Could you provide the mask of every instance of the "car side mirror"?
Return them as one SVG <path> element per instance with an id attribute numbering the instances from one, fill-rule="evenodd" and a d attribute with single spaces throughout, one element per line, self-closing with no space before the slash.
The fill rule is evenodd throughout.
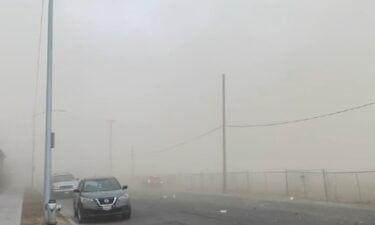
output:
<path id="1" fill-rule="evenodd" d="M 128 185 L 123 185 L 125 186 L 122 186 L 123 191 L 124 190 L 128 189 Z"/>
<path id="2" fill-rule="evenodd" d="M 80 193 L 80 190 L 78 189 L 74 189 L 73 192 L 76 193 Z"/>

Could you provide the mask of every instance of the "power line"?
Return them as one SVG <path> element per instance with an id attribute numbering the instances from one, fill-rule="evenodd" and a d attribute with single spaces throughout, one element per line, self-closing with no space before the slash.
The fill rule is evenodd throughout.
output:
<path id="1" fill-rule="evenodd" d="M 222 128 L 222 126 L 218 126 L 218 127 L 213 128 L 200 134 L 186 140 L 172 145 L 166 148 L 159 150 L 154 151 L 142 152 L 143 153 L 152 153 L 150 154 L 157 153 L 161 153 L 170 151 L 174 151 L 178 149 L 177 148 L 188 144 L 204 137 Z"/>
<path id="2" fill-rule="evenodd" d="M 285 125 L 303 122 L 333 116 L 344 113 L 356 110 L 375 105 L 375 102 L 371 102 L 369 103 L 349 108 L 342 110 L 324 114 L 298 119 L 285 121 L 260 124 L 238 125 L 229 125 L 226 127 L 233 128 L 248 128 L 267 127 Z M 206 136 L 222 128 L 222 126 L 219 126 L 186 140 L 170 146 L 166 148 L 159 150 L 156 151 L 140 152 L 145 154 L 150 153 L 161 153 L 170 151 L 174 151 L 178 150 L 177 148 L 188 144 Z"/>
<path id="3" fill-rule="evenodd" d="M 36 123 L 35 119 L 37 108 L 38 90 L 40 75 L 40 68 L 41 48 L 41 43 L 43 26 L 43 22 L 44 8 L 45 0 L 42 0 L 41 7 L 40 25 L 38 41 L 38 52 L 37 56 L 36 73 L 36 77 L 34 95 L 33 107 L 32 126 L 32 156 L 31 165 L 32 163 L 31 174 L 31 185 L 33 188 L 34 184 L 34 180 L 35 162 L 35 141 Z"/>
<path id="4" fill-rule="evenodd" d="M 317 115 L 300 119 L 291 120 L 279 122 L 266 123 L 262 124 L 258 124 L 238 125 L 229 125 L 226 127 L 235 128 L 250 128 L 263 127 L 267 127 L 285 125 L 303 122 L 333 116 L 344 113 L 356 110 L 363 109 L 363 108 L 375 105 L 375 102 L 371 102 L 369 103 L 349 108 L 342 110 L 324 114 Z"/>
<path id="5" fill-rule="evenodd" d="M 38 41 L 38 53 L 37 57 L 36 74 L 36 82 L 35 87 L 33 108 L 33 112 L 35 115 L 37 108 L 37 98 L 38 90 L 40 75 L 40 66 L 41 52 L 41 48 L 42 34 L 43 28 L 44 10 L 45 0 L 42 0 L 41 7 L 40 25 Z"/>

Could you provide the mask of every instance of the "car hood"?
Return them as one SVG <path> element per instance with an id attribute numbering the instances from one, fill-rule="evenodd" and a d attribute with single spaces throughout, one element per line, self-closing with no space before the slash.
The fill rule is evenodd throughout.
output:
<path id="1" fill-rule="evenodd" d="M 125 191 L 121 189 L 119 190 L 110 191 L 96 192 L 82 192 L 80 196 L 93 199 L 100 198 L 119 197 L 125 194 Z"/>

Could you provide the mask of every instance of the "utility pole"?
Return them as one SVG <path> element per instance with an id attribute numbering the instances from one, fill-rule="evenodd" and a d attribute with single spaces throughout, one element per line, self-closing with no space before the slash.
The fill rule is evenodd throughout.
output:
<path id="1" fill-rule="evenodd" d="M 113 155 L 112 157 L 113 153 L 113 123 L 116 121 L 114 120 L 108 120 L 109 124 L 109 169 L 110 175 L 113 175 Z"/>
<path id="2" fill-rule="evenodd" d="M 32 116 L 32 147 L 31 166 L 31 188 L 35 187 L 34 186 L 34 182 L 35 166 L 35 145 L 36 139 L 35 141 L 36 125 L 36 115 L 35 110 Z"/>
<path id="3" fill-rule="evenodd" d="M 132 178 L 134 179 L 135 172 L 135 168 L 134 155 L 134 147 L 132 144 L 131 149 L 131 168 Z"/>
<path id="4" fill-rule="evenodd" d="M 47 73 L 46 108 L 46 120 L 45 141 L 45 145 L 44 180 L 44 212 L 45 210 L 44 219 L 48 224 L 48 204 L 51 199 L 51 164 L 52 156 L 51 158 L 52 140 L 52 90 L 53 78 L 52 74 L 53 70 L 52 71 L 53 61 L 53 0 L 49 0 L 48 13 L 48 36 L 47 59 Z"/>
<path id="5" fill-rule="evenodd" d="M 222 173 L 223 179 L 223 185 L 222 189 L 223 193 L 226 193 L 227 191 L 227 174 L 226 155 L 226 89 L 225 78 L 225 74 L 223 74 L 222 79 L 222 99 L 223 103 L 222 104 L 223 108 L 222 115 L 223 116 L 222 120 L 222 128 L 223 134 L 222 141 L 223 139 L 222 148 L 223 152 L 222 153 L 223 163 L 222 167 L 223 171 Z"/>
<path id="6" fill-rule="evenodd" d="M 34 112 L 32 116 L 32 156 L 32 160 L 31 165 L 32 163 L 31 174 L 31 187 L 34 187 L 35 179 L 35 167 L 36 169 L 35 160 L 36 142 L 36 121 L 37 117 L 42 115 L 46 113 L 44 112 L 38 112 L 40 113 Z M 63 113 L 67 111 L 63 109 L 54 109 L 56 110 L 52 110 L 52 113 L 58 112 L 59 113 Z"/>

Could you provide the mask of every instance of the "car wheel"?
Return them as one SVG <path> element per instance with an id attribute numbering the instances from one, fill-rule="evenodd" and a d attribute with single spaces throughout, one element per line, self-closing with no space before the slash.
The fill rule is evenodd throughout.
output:
<path id="1" fill-rule="evenodd" d="M 77 218 L 79 223 L 82 224 L 84 223 L 86 219 L 85 216 L 80 207 L 77 207 Z"/>
<path id="2" fill-rule="evenodd" d="M 77 218 L 77 211 L 75 206 L 76 206 L 75 202 L 73 200 L 73 206 L 74 218 Z"/>
<path id="3" fill-rule="evenodd" d="M 127 220 L 131 218 L 131 207 L 129 207 L 129 211 L 123 214 L 123 219 Z"/>

